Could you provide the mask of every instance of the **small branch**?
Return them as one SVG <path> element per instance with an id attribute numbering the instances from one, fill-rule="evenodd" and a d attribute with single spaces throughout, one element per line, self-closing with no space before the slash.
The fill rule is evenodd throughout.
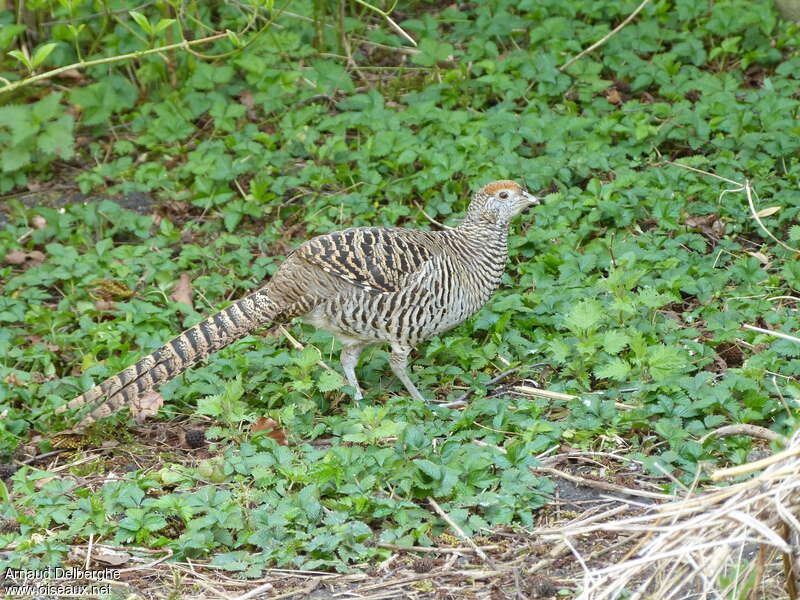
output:
<path id="1" fill-rule="evenodd" d="M 191 46 L 209 42 L 229 36 L 226 32 L 208 37 L 190 41 L 186 40 L 177 43 L 141 51 L 132 52 L 120 55 L 87 61 L 83 61 L 64 66 L 17 81 L 0 88 L 0 93 L 9 92 L 28 85 L 37 81 L 45 80 L 58 75 L 64 72 L 75 69 L 84 69 L 93 66 L 121 61 L 133 58 L 139 58 L 151 54 L 182 48 L 186 49 Z"/>
<path id="2" fill-rule="evenodd" d="M 465 405 L 467 398 L 473 395 L 474 391 L 471 389 L 465 392 L 454 401 L 442 404 L 439 405 L 448 408 L 460 407 Z M 486 385 L 487 387 L 495 384 L 512 374 L 517 372 L 520 367 L 515 367 L 500 374 L 489 381 Z"/>
<path id="3" fill-rule="evenodd" d="M 765 234 L 771 239 L 784 248 L 792 252 L 800 254 L 800 249 L 793 248 L 780 240 L 771 233 L 766 227 L 762 221 L 755 208 L 753 197 L 753 189 L 748 179 L 744 184 L 709 172 L 682 164 L 666 160 L 663 164 L 668 164 L 692 171 L 724 181 L 738 187 L 735 189 L 723 191 L 723 194 L 730 192 L 739 192 L 744 191 L 746 195 L 751 215 Z"/>
<path id="4" fill-rule="evenodd" d="M 784 248 L 792 252 L 800 254 L 800 250 L 792 247 L 786 244 L 773 235 L 766 227 L 761 220 L 755 208 L 752 196 L 752 188 L 748 179 L 745 183 L 744 187 L 750 210 L 752 216 L 767 236 Z"/>
<path id="5" fill-rule="evenodd" d="M 411 546 L 402 546 L 386 543 L 376 543 L 377 547 L 391 550 L 399 552 L 439 553 L 461 554 L 464 553 L 475 553 L 475 548 L 471 547 L 447 547 L 443 548 L 439 547 Z M 498 544 L 478 547 L 484 550 L 495 550 L 499 548 Z"/>
<path id="6" fill-rule="evenodd" d="M 562 65 L 559 70 L 563 72 L 571 65 L 584 56 L 601 46 L 620 31 L 638 15 L 649 2 L 651 0 L 643 0 L 639 6 L 624 20 L 615 28 L 605 36 L 596 42 Z"/>
<path id="7" fill-rule="evenodd" d="M 800 446 L 795 446 L 782 451 L 763 459 L 745 464 L 714 471 L 711 475 L 711 479 L 715 481 L 748 473 L 759 470 L 781 461 L 800 454 Z"/>
<path id="8" fill-rule="evenodd" d="M 739 189 L 732 191 L 742 191 L 745 186 L 740 182 L 723 177 L 714 173 L 672 161 L 666 160 L 662 163 L 675 166 L 701 174 L 712 177 L 730 184 L 738 186 Z M 660 163 L 653 166 L 660 166 Z"/>
<path id="9" fill-rule="evenodd" d="M 247 592 L 232 599 L 233 600 L 247 600 L 255 597 L 264 592 L 271 591 L 275 588 L 274 584 L 270 581 L 254 588 Z M 301 593 L 305 590 L 301 589 L 290 593 L 287 596 L 286 594 L 277 597 L 288 597 L 292 595 Z"/>
<path id="10" fill-rule="evenodd" d="M 775 432 L 764 427 L 748 424 L 739 424 L 721 427 L 710 432 L 698 440 L 700 444 L 704 443 L 709 437 L 724 437 L 738 435 L 745 435 L 770 441 L 785 441 L 785 437 Z"/>
<path id="11" fill-rule="evenodd" d="M 467 542 L 476 554 L 487 564 L 493 569 L 497 570 L 497 568 L 492 561 L 470 537 L 466 535 L 463 531 L 447 514 L 435 500 L 433 497 L 426 498 L 432 507 L 447 523 L 457 534 L 460 537 Z"/>
<path id="12" fill-rule="evenodd" d="M 671 495 L 634 489 L 606 482 L 587 479 L 549 467 L 534 467 L 530 470 L 535 473 L 541 473 L 553 475 L 581 485 L 601 490 L 623 494 L 631 496 L 636 496 L 659 500 L 674 500 L 674 496 Z"/>
<path id="13" fill-rule="evenodd" d="M 800 343 L 800 338 L 785 333 L 762 328 L 747 324 L 743 324 L 742 328 L 752 331 L 788 340 L 793 342 Z"/>
<path id="14" fill-rule="evenodd" d="M 416 47 L 417 45 L 416 41 L 395 22 L 390 16 L 391 11 L 394 7 L 388 11 L 385 11 L 363 0 L 355 0 L 355 2 L 379 14 L 386 20 L 390 27 L 396 31 L 400 35 Z"/>
<path id="15" fill-rule="evenodd" d="M 547 390 L 537 388 L 530 386 L 519 385 L 513 388 L 514 391 L 521 394 L 544 398 L 554 400 L 569 401 L 577 398 L 579 396 Z"/>
<path id="16" fill-rule="evenodd" d="M 302 351 L 306 348 L 285 329 L 283 325 L 279 325 L 278 327 L 281 332 L 295 349 Z M 317 361 L 317 365 L 327 370 L 334 370 L 322 360 Z"/>
<path id="17" fill-rule="evenodd" d="M 445 230 L 454 229 L 454 228 L 439 222 L 429 215 L 427 213 L 417 202 L 414 202 L 415 207 L 423 214 L 428 221 L 437 226 Z"/>

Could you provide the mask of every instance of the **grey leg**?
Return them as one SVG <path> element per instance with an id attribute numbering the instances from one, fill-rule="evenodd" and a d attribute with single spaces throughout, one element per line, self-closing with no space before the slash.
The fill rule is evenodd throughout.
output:
<path id="1" fill-rule="evenodd" d="M 424 398 L 410 379 L 407 374 L 408 358 L 411 348 L 407 346 L 397 345 L 393 344 L 389 360 L 390 367 L 394 373 L 407 389 L 413 399 L 425 402 Z"/>
<path id="2" fill-rule="evenodd" d="M 355 341 L 356 340 L 349 340 L 344 342 L 340 357 L 341 364 L 346 377 L 347 383 L 355 389 L 355 399 L 360 400 L 364 397 L 356 377 L 355 370 L 360 354 L 369 344 Z"/>

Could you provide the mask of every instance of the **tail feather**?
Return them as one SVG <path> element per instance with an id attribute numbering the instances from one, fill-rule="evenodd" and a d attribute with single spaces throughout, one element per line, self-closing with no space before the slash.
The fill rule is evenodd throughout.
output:
<path id="1" fill-rule="evenodd" d="M 147 392 L 155 390 L 207 356 L 244 337 L 278 317 L 278 307 L 263 288 L 241 299 L 182 333 L 151 354 L 143 358 L 133 365 L 114 375 L 57 409 L 57 413 L 103 401 L 92 410 L 80 421 L 75 429 L 80 430 L 101 418 L 111 415 Z"/>

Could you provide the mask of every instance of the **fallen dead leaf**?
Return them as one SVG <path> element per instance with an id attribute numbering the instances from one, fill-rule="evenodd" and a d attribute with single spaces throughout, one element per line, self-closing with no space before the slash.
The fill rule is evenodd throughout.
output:
<path id="1" fill-rule="evenodd" d="M 763 209 L 756 212 L 755 215 L 760 218 L 770 216 L 778 212 L 782 207 L 780 206 L 775 206 L 769 207 Z"/>
<path id="2" fill-rule="evenodd" d="M 39 215 L 35 215 L 31 220 L 32 227 L 35 229 L 43 229 L 47 227 L 47 220 L 43 216 Z"/>
<path id="3" fill-rule="evenodd" d="M 193 308 L 193 294 L 191 280 L 188 273 L 182 273 L 178 282 L 175 286 L 170 297 L 173 301 L 186 303 Z"/>
<path id="4" fill-rule="evenodd" d="M 755 257 L 762 265 L 767 266 L 770 264 L 769 258 L 764 254 L 760 252 L 754 252 L 746 251 L 748 255 Z"/>
<path id="5" fill-rule="evenodd" d="M 6 264 L 15 265 L 20 265 L 25 262 L 28 254 L 20 250 L 12 250 L 5 255 L 4 260 Z"/>
<path id="6" fill-rule="evenodd" d="M 251 427 L 251 433 L 255 433 L 261 431 L 272 430 L 265 434 L 265 435 L 275 440 L 278 444 L 286 446 L 288 442 L 285 430 L 279 426 L 279 425 L 275 420 L 261 416 Z"/>
<path id="7" fill-rule="evenodd" d="M 78 81 L 86 79 L 86 76 L 82 72 L 77 69 L 68 69 L 70 70 L 63 71 L 58 74 L 58 77 L 62 78 L 66 78 Z"/>
<path id="8" fill-rule="evenodd" d="M 105 300 L 99 299 L 95 301 L 95 310 L 102 312 L 113 311 L 116 307 L 116 302 L 109 300 Z"/>
<path id="9" fill-rule="evenodd" d="M 131 555 L 126 552 L 112 550 L 107 548 L 103 548 L 92 554 L 92 558 L 96 561 L 114 567 L 123 565 L 130 561 Z"/>
<path id="10" fill-rule="evenodd" d="M 25 384 L 17 378 L 16 374 L 13 372 L 5 377 L 4 382 L 14 386 L 22 387 Z"/>
<path id="11" fill-rule="evenodd" d="M 725 226 L 724 222 L 719 217 L 717 214 L 712 213 L 712 214 L 703 215 L 687 216 L 684 221 L 685 225 L 690 228 L 699 229 L 706 235 L 711 235 L 715 237 L 720 237 L 724 234 Z"/>
<path id="12" fill-rule="evenodd" d="M 148 392 L 133 400 L 130 406 L 131 413 L 137 424 L 143 424 L 147 418 L 156 415 L 164 403 L 163 397 L 157 392 Z"/>
<path id="13" fill-rule="evenodd" d="M 606 98 L 608 102 L 615 105 L 619 105 L 623 102 L 622 98 L 618 90 L 612 87 L 606 91 Z"/>
<path id="14" fill-rule="evenodd" d="M 244 105 L 247 108 L 252 110 L 255 106 L 254 97 L 252 93 L 248 91 L 244 91 L 239 95 L 239 99 L 240 103 Z"/>
<path id="15" fill-rule="evenodd" d="M 26 267 L 32 267 L 41 265 L 44 261 L 46 257 L 44 253 L 40 251 L 35 250 L 27 253 Z"/>

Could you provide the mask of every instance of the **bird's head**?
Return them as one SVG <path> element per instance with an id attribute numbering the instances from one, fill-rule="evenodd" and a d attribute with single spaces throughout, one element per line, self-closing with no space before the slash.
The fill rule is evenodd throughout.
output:
<path id="1" fill-rule="evenodd" d="M 476 223 L 487 222 L 501 226 L 507 226 L 514 217 L 532 206 L 540 204 L 541 199 L 531 194 L 516 182 L 508 180 L 499 180 L 485 185 L 475 194 L 467 212 L 465 222 Z"/>

